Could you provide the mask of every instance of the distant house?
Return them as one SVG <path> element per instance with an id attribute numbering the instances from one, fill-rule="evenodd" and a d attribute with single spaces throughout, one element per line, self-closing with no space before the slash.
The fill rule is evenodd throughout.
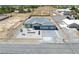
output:
<path id="1" fill-rule="evenodd" d="M 75 20 L 63 19 L 65 20 L 61 20 L 68 26 L 64 26 L 70 28 L 74 28 L 79 29 L 79 20 Z"/>
<path id="2" fill-rule="evenodd" d="M 15 10 L 14 12 L 19 13 L 19 10 Z"/>
<path id="3" fill-rule="evenodd" d="M 67 13 L 67 15 L 72 11 L 69 9 L 58 9 L 55 11 L 59 11 L 57 12 L 62 13 L 66 15 Z"/>
<path id="4" fill-rule="evenodd" d="M 73 19 L 74 18 L 70 9 L 57 9 L 56 11 L 63 15 L 67 18 L 69 19 Z"/>

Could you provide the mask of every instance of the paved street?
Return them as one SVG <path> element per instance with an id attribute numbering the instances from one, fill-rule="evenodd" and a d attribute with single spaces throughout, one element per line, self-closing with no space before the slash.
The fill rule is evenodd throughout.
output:
<path id="1" fill-rule="evenodd" d="M 0 44 L 0 53 L 2 54 L 6 53 L 7 54 L 11 53 L 12 54 L 16 54 L 14 53 L 19 54 L 55 54 L 53 53 L 57 54 L 55 53 L 62 54 L 67 54 L 65 53 L 69 54 L 74 53 L 72 54 L 79 53 L 79 44 L 65 44 L 61 43 L 63 44 L 59 43 L 61 44 L 39 44 L 35 45 L 34 43 L 34 45 L 20 44 Z"/>

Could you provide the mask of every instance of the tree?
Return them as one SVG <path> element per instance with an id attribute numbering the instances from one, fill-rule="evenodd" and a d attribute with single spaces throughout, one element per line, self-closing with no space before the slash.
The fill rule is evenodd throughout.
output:
<path id="1" fill-rule="evenodd" d="M 70 9 L 76 12 L 77 13 L 79 13 L 79 12 L 78 8 L 75 8 L 74 6 Z"/>
<path id="2" fill-rule="evenodd" d="M 31 5 L 26 7 L 32 9 L 33 12 L 35 10 L 33 9 L 40 7 L 36 5 L 32 6 L 34 5 Z"/>
<path id="3" fill-rule="evenodd" d="M 30 12 L 31 12 L 30 8 L 28 8 L 27 11 Z"/>
<path id="4" fill-rule="evenodd" d="M 6 13 L 10 13 L 14 11 L 14 8 L 13 8 L 9 6 L 2 6 L 0 9 L 0 13 L 2 14 Z"/>
<path id="5" fill-rule="evenodd" d="M 23 11 L 23 6 L 19 6 L 19 11 Z"/>
<path id="6" fill-rule="evenodd" d="M 71 10 L 75 10 L 75 9 L 74 5 L 71 9 Z"/>

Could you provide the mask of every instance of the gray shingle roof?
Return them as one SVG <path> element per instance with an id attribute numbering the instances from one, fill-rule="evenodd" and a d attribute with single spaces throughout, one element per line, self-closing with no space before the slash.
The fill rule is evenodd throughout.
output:
<path id="1" fill-rule="evenodd" d="M 27 24 L 31 24 L 38 23 L 44 25 L 55 25 L 47 18 L 29 18 L 31 19 L 25 22 Z"/>
<path id="2" fill-rule="evenodd" d="M 73 23 L 67 26 L 70 28 L 75 28 L 79 29 L 79 24 Z"/>

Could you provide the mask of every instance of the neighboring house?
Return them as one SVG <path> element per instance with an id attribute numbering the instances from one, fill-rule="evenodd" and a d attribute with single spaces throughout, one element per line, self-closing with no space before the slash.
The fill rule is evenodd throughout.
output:
<path id="1" fill-rule="evenodd" d="M 79 20 L 75 20 L 74 18 L 74 20 L 64 19 L 65 20 L 61 20 L 63 21 L 67 24 L 69 25 L 70 24 L 74 23 L 79 24 Z"/>
<path id="2" fill-rule="evenodd" d="M 61 28 L 62 27 L 69 28 L 74 28 L 79 29 L 79 20 L 73 20 L 65 19 L 61 21 L 64 23 L 62 24 L 60 23 Z"/>
<path id="3" fill-rule="evenodd" d="M 79 29 L 79 24 L 73 23 L 67 26 L 70 28 L 75 28 Z"/>
<path id="4" fill-rule="evenodd" d="M 57 9 L 56 11 L 63 15 L 67 18 L 70 19 L 74 19 L 74 18 L 70 9 Z"/>
<path id="5" fill-rule="evenodd" d="M 60 13 L 66 13 L 67 11 L 67 15 L 69 11 L 70 12 L 72 11 L 69 9 L 58 9 L 55 11 L 58 11 Z"/>

